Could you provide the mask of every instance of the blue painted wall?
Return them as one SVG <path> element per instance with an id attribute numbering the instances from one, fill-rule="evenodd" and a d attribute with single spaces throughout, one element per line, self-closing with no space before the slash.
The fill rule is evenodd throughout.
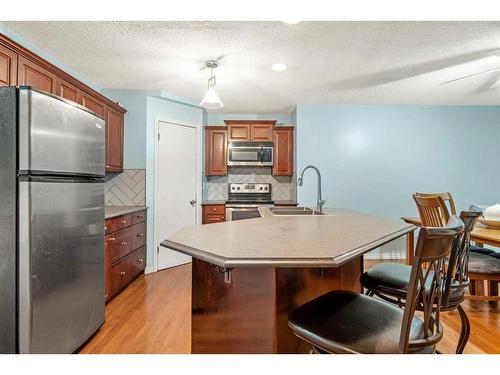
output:
<path id="1" fill-rule="evenodd" d="M 500 106 L 346 106 L 323 105 L 297 105 L 297 172 L 310 163 L 316 165 L 323 174 L 323 196 L 328 199 L 327 206 L 350 208 L 394 219 L 404 215 L 416 215 L 416 207 L 410 195 L 417 191 L 449 191 L 453 193 L 458 209 L 466 208 L 471 203 L 486 204 L 500 202 Z M 303 187 L 298 187 L 298 199 L 301 204 L 315 205 L 316 181 L 312 171 L 308 170 Z"/>

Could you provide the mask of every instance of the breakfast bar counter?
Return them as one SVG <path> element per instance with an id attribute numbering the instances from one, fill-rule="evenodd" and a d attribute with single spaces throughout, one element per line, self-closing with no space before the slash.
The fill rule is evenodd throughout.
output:
<path id="1" fill-rule="evenodd" d="M 331 290 L 339 289 L 361 291 L 359 278 L 363 270 L 363 254 L 414 230 L 413 225 L 344 209 L 324 209 L 324 215 L 274 215 L 270 208 L 260 208 L 261 218 L 190 227 L 179 231 L 162 242 L 163 246 L 192 256 L 192 353 L 304 353 L 308 351 L 307 345 L 293 335 L 288 326 L 288 315 L 291 310 L 308 301 Z"/>

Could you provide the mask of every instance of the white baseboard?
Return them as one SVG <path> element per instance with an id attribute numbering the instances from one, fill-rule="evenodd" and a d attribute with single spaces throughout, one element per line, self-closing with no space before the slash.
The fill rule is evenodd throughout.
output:
<path id="1" fill-rule="evenodd" d="M 146 267 L 145 271 L 143 272 L 146 274 L 157 272 L 157 271 L 154 266 L 149 266 L 151 267 Z"/>

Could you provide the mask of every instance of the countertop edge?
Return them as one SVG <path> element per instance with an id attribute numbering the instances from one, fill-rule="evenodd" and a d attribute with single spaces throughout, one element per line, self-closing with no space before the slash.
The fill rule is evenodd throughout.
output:
<path id="1" fill-rule="evenodd" d="M 311 268 L 315 267 L 319 268 L 326 267 L 339 267 L 352 260 L 364 254 L 415 230 L 416 226 L 411 225 L 382 238 L 352 250 L 337 257 L 333 258 L 236 258 L 230 259 L 188 246 L 168 240 L 161 241 L 160 246 L 168 248 L 221 267 L 230 268 L 236 267 L 241 268 L 273 267 L 280 268 Z"/>
<path id="2" fill-rule="evenodd" d="M 106 213 L 106 209 L 118 207 L 123 207 L 121 206 L 105 206 L 105 219 L 108 219 L 136 212 L 146 210 L 149 208 L 146 206 L 127 206 L 127 208 L 123 208 L 122 210 L 115 213 Z"/>

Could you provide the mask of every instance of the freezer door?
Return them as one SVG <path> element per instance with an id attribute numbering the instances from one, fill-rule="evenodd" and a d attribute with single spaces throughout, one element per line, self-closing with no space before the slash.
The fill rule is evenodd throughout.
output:
<path id="1" fill-rule="evenodd" d="M 70 104 L 61 98 L 24 88 L 20 88 L 19 93 L 19 170 L 24 171 L 32 171 L 44 174 L 78 174 L 103 176 L 105 165 L 105 124 L 104 120 L 79 106 Z"/>
<path id="2" fill-rule="evenodd" d="M 76 182 L 69 180 L 59 182 L 38 177 L 27 181 L 19 182 L 19 293 L 18 299 L 19 303 L 19 352 L 24 353 L 71 353 L 78 349 L 104 322 L 104 216 L 103 182 Z"/>

